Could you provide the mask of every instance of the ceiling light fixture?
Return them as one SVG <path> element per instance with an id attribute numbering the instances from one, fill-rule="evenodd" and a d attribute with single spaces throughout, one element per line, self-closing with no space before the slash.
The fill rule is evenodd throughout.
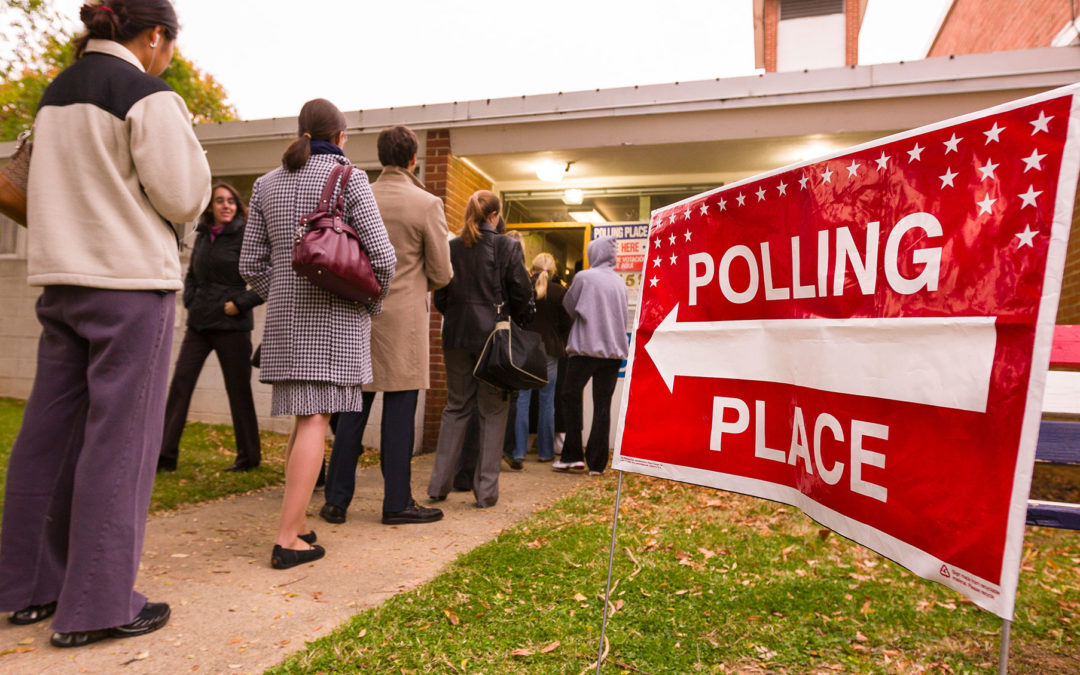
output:
<path id="1" fill-rule="evenodd" d="M 546 160 L 538 165 L 536 169 L 536 174 L 539 179 L 545 182 L 560 182 L 566 173 L 568 173 L 573 162 L 562 163 L 551 160 Z"/>
<path id="2" fill-rule="evenodd" d="M 582 190 L 575 188 L 570 188 L 564 191 L 562 198 L 563 203 L 567 205 L 581 205 L 583 202 L 584 195 Z"/>
<path id="3" fill-rule="evenodd" d="M 570 211 L 569 215 L 574 221 L 585 223 L 604 223 L 608 221 L 595 209 L 592 209 L 587 211 Z"/>

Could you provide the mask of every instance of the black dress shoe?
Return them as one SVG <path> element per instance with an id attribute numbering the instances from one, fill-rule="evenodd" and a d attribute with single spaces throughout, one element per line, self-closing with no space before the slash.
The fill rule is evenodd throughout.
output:
<path id="1" fill-rule="evenodd" d="M 29 625 L 46 619 L 53 615 L 56 611 L 57 603 L 53 602 L 40 605 L 31 605 L 24 608 L 13 613 L 9 616 L 9 622 L 18 625 Z"/>
<path id="2" fill-rule="evenodd" d="M 324 557 L 325 553 L 325 549 L 319 545 L 313 545 L 312 549 L 304 550 L 288 549 L 284 548 L 279 545 L 275 545 L 272 551 L 271 562 L 271 566 L 276 569 L 287 569 L 302 564 L 314 561 Z"/>
<path id="3" fill-rule="evenodd" d="M 439 509 L 420 506 L 413 500 L 410 500 L 409 506 L 404 510 L 397 512 L 383 512 L 382 519 L 382 524 L 399 524 L 422 523 L 434 522 L 442 519 L 444 513 Z"/>
<path id="4" fill-rule="evenodd" d="M 253 470 L 256 466 L 251 466 L 235 464 L 225 469 L 226 472 L 247 472 Z"/>
<path id="5" fill-rule="evenodd" d="M 299 539 L 307 543 L 307 544 L 312 545 L 317 541 L 317 537 L 315 532 L 312 530 L 307 533 L 297 535 Z"/>
<path id="6" fill-rule="evenodd" d="M 175 472 L 177 469 L 177 464 L 175 461 L 161 460 L 159 459 L 156 470 L 157 473 L 166 472 Z"/>
<path id="7" fill-rule="evenodd" d="M 75 631 L 66 633 L 54 632 L 49 640 L 53 646 L 61 648 L 79 647 L 106 639 L 110 637 L 119 638 L 125 638 L 143 635 L 157 630 L 165 625 L 169 620 L 171 613 L 168 603 L 153 603 L 147 602 L 134 620 L 127 624 L 106 629 L 100 629 L 88 631 Z"/>
<path id="8" fill-rule="evenodd" d="M 330 503 L 326 503 L 321 509 L 319 513 L 320 517 L 326 522 L 334 524 L 340 524 L 346 522 L 346 510 Z"/>
<path id="9" fill-rule="evenodd" d="M 511 470 L 516 471 L 521 471 L 523 468 L 523 464 L 520 460 L 516 458 L 511 455 L 504 453 L 503 455 L 503 459 L 508 465 Z"/>

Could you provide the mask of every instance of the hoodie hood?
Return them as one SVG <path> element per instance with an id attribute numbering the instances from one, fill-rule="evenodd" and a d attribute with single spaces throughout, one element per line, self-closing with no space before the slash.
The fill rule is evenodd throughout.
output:
<path id="1" fill-rule="evenodd" d="M 590 267 L 605 267 L 614 268 L 616 254 L 616 245 L 615 238 L 609 236 L 596 239 L 590 242 L 587 246 L 587 254 Z"/>

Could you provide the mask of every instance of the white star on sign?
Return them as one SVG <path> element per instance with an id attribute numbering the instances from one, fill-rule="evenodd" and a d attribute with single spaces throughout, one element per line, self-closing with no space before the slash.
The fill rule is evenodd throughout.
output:
<path id="1" fill-rule="evenodd" d="M 786 195 L 787 184 L 781 181 L 777 187 L 777 188 L 780 195 Z"/>
<path id="2" fill-rule="evenodd" d="M 955 133 L 953 133 L 949 141 L 943 142 L 947 149 L 944 154 L 948 154 L 949 152 L 958 151 L 958 144 L 962 139 L 957 137 Z"/>
<path id="3" fill-rule="evenodd" d="M 1027 165 L 1024 170 L 1025 174 L 1029 169 L 1041 170 L 1041 160 L 1046 157 L 1046 154 L 1039 154 L 1036 148 L 1028 158 L 1022 158 L 1022 161 Z"/>
<path id="4" fill-rule="evenodd" d="M 726 209 L 726 199 L 722 198 L 719 203 L 720 212 L 721 211 L 725 211 Z"/>
<path id="5" fill-rule="evenodd" d="M 690 208 L 687 208 L 684 213 L 684 218 L 685 220 L 689 220 L 691 216 L 691 212 Z"/>
<path id="6" fill-rule="evenodd" d="M 809 179 L 805 174 L 800 178 L 799 182 L 801 190 L 802 189 L 806 189 Z"/>
<path id="7" fill-rule="evenodd" d="M 958 172 L 952 172 L 951 167 L 950 167 L 945 174 L 938 177 L 942 182 L 941 186 L 943 189 L 946 185 L 955 187 L 953 181 L 956 176 L 958 176 Z"/>
<path id="8" fill-rule="evenodd" d="M 883 151 L 880 156 L 875 162 L 877 163 L 879 170 L 885 170 L 887 167 L 887 163 L 891 157 L 886 155 Z"/>
<path id="9" fill-rule="evenodd" d="M 850 177 L 856 177 L 858 168 L 861 167 L 861 163 L 856 163 L 853 159 L 852 164 L 846 167 Z"/>
<path id="10" fill-rule="evenodd" d="M 1032 135 L 1040 131 L 1047 132 L 1048 134 L 1048 122 L 1053 119 L 1053 116 L 1046 116 L 1044 111 L 1040 111 L 1039 117 L 1035 120 L 1030 121 L 1033 127 Z"/>
<path id="11" fill-rule="evenodd" d="M 822 175 L 823 183 L 830 183 L 832 174 L 833 172 L 828 167 Z"/>
<path id="12" fill-rule="evenodd" d="M 674 245 L 676 241 L 676 236 L 672 233 L 669 237 L 669 241 L 671 245 Z"/>
<path id="13" fill-rule="evenodd" d="M 987 144 L 992 141 L 998 142 L 1000 133 L 1004 130 L 1004 127 L 999 127 L 997 123 L 995 122 L 992 128 L 984 132 L 983 132 L 987 137 L 985 144 Z"/>
<path id="14" fill-rule="evenodd" d="M 676 219 L 676 214 L 673 212 L 672 212 L 669 219 L 670 221 L 670 223 L 674 223 Z"/>
<path id="15" fill-rule="evenodd" d="M 658 281 L 658 277 L 653 276 L 650 280 L 650 283 L 651 287 L 655 287 L 657 285 Z"/>
<path id="16" fill-rule="evenodd" d="M 982 201 L 976 203 L 980 208 L 980 214 L 984 213 L 988 214 L 992 214 L 991 205 L 997 201 L 997 199 L 990 199 L 988 192 Z"/>
<path id="17" fill-rule="evenodd" d="M 916 144 L 912 150 L 908 151 L 909 156 L 909 162 L 921 160 L 921 153 L 925 148 L 916 143 Z"/>
<path id="18" fill-rule="evenodd" d="M 759 201 L 763 201 L 765 197 L 765 191 L 763 187 L 759 187 L 759 190 L 755 192 L 757 196 Z"/>
<path id="19" fill-rule="evenodd" d="M 708 211 L 708 204 L 703 202 L 700 208 L 700 211 L 701 215 L 707 215 Z"/>
<path id="20" fill-rule="evenodd" d="M 981 180 L 985 180 L 987 178 L 995 178 L 994 173 L 995 170 L 999 165 L 988 159 L 988 163 L 982 167 L 978 167 L 978 171 L 982 173 L 983 175 Z"/>
<path id="21" fill-rule="evenodd" d="M 662 258 L 658 257 L 654 259 L 654 267 L 659 267 L 662 262 Z"/>
<path id="22" fill-rule="evenodd" d="M 687 242 L 691 241 L 691 238 L 692 234 L 689 230 L 684 233 L 685 241 Z"/>
<path id="23" fill-rule="evenodd" d="M 1033 247 L 1033 239 L 1038 234 L 1037 231 L 1032 231 L 1029 226 L 1025 226 L 1024 232 L 1013 235 L 1021 240 L 1017 245 L 1018 249 L 1026 245 L 1027 246 Z"/>
<path id="24" fill-rule="evenodd" d="M 746 197 L 742 194 L 740 193 L 737 198 L 737 199 L 739 206 L 744 206 Z"/>
<path id="25" fill-rule="evenodd" d="M 1023 202 L 1023 206 L 1021 208 L 1028 206 L 1032 206 L 1033 208 L 1037 208 L 1035 201 L 1036 197 L 1042 194 L 1042 191 L 1033 191 L 1033 185 L 1029 185 L 1028 191 L 1019 195 Z"/>
<path id="26" fill-rule="evenodd" d="M 676 264 L 677 260 L 677 257 L 674 253 L 670 258 L 670 262 L 672 265 Z"/>

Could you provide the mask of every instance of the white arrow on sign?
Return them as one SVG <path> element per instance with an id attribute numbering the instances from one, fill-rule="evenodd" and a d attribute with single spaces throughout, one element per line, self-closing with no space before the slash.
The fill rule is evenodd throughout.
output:
<path id="1" fill-rule="evenodd" d="M 671 391 L 677 376 L 715 378 L 782 383 L 826 391 L 985 413 L 996 342 L 995 317 L 931 317 L 855 319 L 796 319 L 696 322 L 677 322 L 677 304 L 654 332 L 645 348 Z"/>

